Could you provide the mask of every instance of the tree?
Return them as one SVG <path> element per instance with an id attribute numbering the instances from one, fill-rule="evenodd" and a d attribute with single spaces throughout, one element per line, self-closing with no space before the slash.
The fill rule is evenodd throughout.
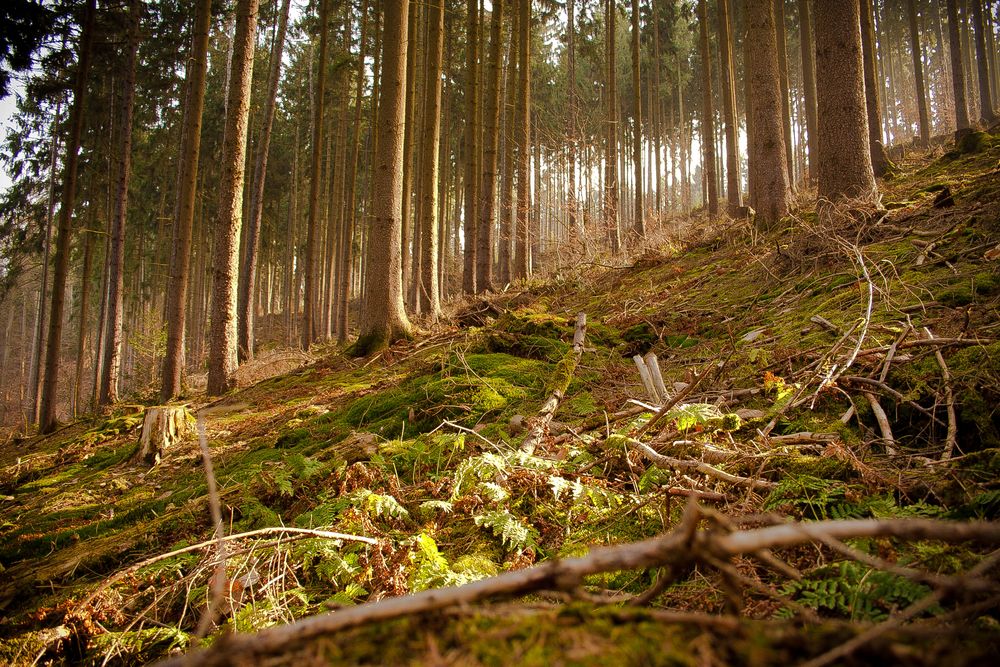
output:
<path id="1" fill-rule="evenodd" d="M 786 33 L 784 5 L 784 0 L 774 0 L 777 53 L 778 59 L 779 85 L 781 100 L 781 114 L 785 153 L 786 168 L 789 176 L 789 186 L 793 187 L 795 170 L 792 149 L 791 117 L 790 110 L 790 96 L 785 33 Z"/>
<path id="2" fill-rule="evenodd" d="M 490 49 L 488 57 L 488 76 L 486 82 L 485 105 L 483 111 L 483 161 L 480 188 L 480 202 L 476 240 L 476 288 L 478 292 L 484 292 L 492 288 L 493 229 L 496 222 L 496 196 L 498 176 L 497 172 L 499 141 L 500 107 L 500 83 L 502 31 L 504 0 L 493 0 L 490 34 Z"/>
<path id="3" fill-rule="evenodd" d="M 997 115 L 993 106 L 993 100 L 990 87 L 990 53 L 986 45 L 985 30 L 981 0 L 971 0 L 975 41 L 979 91 L 980 97 L 980 115 L 984 124 L 990 125 L 997 120 Z"/>
<path id="4" fill-rule="evenodd" d="M 772 224 L 788 214 L 791 198 L 786 160 L 782 122 L 775 19 L 772 0 L 746 0 L 745 8 L 748 34 L 754 37 L 746 40 L 750 61 L 747 67 L 747 82 L 750 94 L 748 115 L 752 121 L 752 130 L 749 134 L 748 150 L 750 178 L 750 205 L 756 212 L 758 222 L 765 225 Z"/>
<path id="5" fill-rule="evenodd" d="M 376 131 L 376 151 L 373 162 L 374 172 L 373 214 L 367 247 L 366 277 L 360 334 L 354 348 L 355 354 L 363 355 L 384 348 L 391 342 L 410 335 L 410 325 L 404 309 L 402 289 L 401 260 L 402 166 L 404 118 L 404 97 L 406 85 L 406 54 L 409 46 L 407 32 L 408 0 L 384 0 L 384 9 L 379 107 Z"/>
<path id="6" fill-rule="evenodd" d="M 817 124 L 815 65 L 813 41 L 813 24 L 811 14 L 811 0 L 798 0 L 800 28 L 800 39 L 801 61 L 803 73 L 803 91 L 804 111 L 807 135 L 808 157 L 808 182 L 815 183 L 815 163 L 818 149 L 816 140 Z M 862 0 L 870 4 L 871 0 Z"/>
<path id="7" fill-rule="evenodd" d="M 440 202 L 438 196 L 439 158 L 441 126 L 441 75 L 443 48 L 444 14 L 443 0 L 429 0 L 427 17 L 428 25 L 425 62 L 424 83 L 425 98 L 422 133 L 425 144 L 422 152 L 420 226 L 421 277 L 419 295 L 421 310 L 435 322 L 440 315 L 439 280 L 438 272 L 440 259 L 438 217 Z"/>
<path id="8" fill-rule="evenodd" d="M 970 127 L 968 104 L 966 96 L 966 82 L 962 51 L 959 21 L 958 15 L 957 0 L 947 0 L 947 11 L 949 31 L 949 44 L 956 125 L 956 130 L 961 131 Z"/>
<path id="9" fill-rule="evenodd" d="M 877 178 L 883 176 L 889 167 L 889 160 L 882 139 L 882 117 L 880 97 L 881 84 L 878 79 L 878 69 L 875 38 L 873 0 L 861 0 L 860 8 L 862 49 L 864 64 L 865 93 L 869 132 L 869 142 L 873 172 Z M 810 150 L 815 155 L 813 145 Z"/>
<path id="10" fill-rule="evenodd" d="M 616 73 L 616 48 L 615 44 L 616 20 L 616 0 L 606 0 L 605 6 L 606 55 L 607 137 L 605 161 L 605 187 L 604 220 L 612 252 L 617 254 L 620 250 L 621 244 L 620 230 L 618 217 L 619 195 L 618 170 L 618 121 Z"/>
<path id="11" fill-rule="evenodd" d="M 70 134 L 66 144 L 64 163 L 63 183 L 55 248 L 52 294 L 39 417 L 40 432 L 47 433 L 55 429 L 58 423 L 56 413 L 58 378 L 66 287 L 69 268 L 72 231 L 72 215 L 76 193 L 79 150 L 87 101 L 87 86 L 93 46 L 96 0 L 88 0 L 84 10 L 83 25 L 79 40 L 77 66 L 69 122 Z"/>
<path id="12" fill-rule="evenodd" d="M 530 102 L 530 68 L 531 0 L 519 0 L 518 31 L 518 51 L 517 120 L 515 131 L 518 151 L 517 156 L 517 191 L 515 245 L 513 272 L 513 278 L 524 278 L 528 276 L 530 261 L 529 251 L 530 245 L 529 216 L 531 196 L 529 181 L 530 169 L 531 125 Z"/>
<path id="13" fill-rule="evenodd" d="M 928 104 L 923 69 L 922 55 L 915 0 L 907 0 L 907 12 L 914 76 L 917 98 L 920 144 L 925 147 L 929 144 L 930 136 L 930 128 Z"/>
<path id="14" fill-rule="evenodd" d="M 467 0 L 466 47 L 466 113 L 464 138 L 465 158 L 463 223 L 464 239 L 464 258 L 463 289 L 467 294 L 476 292 L 477 208 L 479 191 L 478 184 L 480 173 L 477 121 L 479 113 L 479 84 L 478 69 L 479 51 L 478 28 L 478 4 L 476 0 Z"/>
<path id="15" fill-rule="evenodd" d="M 699 0 L 698 10 L 699 14 L 700 46 L 703 69 L 703 97 L 701 127 L 701 144 L 703 151 L 703 173 L 707 186 L 708 199 L 706 203 L 709 217 L 717 217 L 719 212 L 715 145 L 715 133 L 712 83 L 711 54 L 709 38 L 707 0 Z"/>
<path id="16" fill-rule="evenodd" d="M 237 309 L 238 360 L 242 362 L 253 358 L 254 336 L 254 316 L 253 297 L 256 285 L 260 230 L 264 204 L 264 187 L 273 126 L 290 3 L 290 0 L 282 0 L 271 61 L 268 84 L 268 94 L 261 133 L 256 150 L 248 224 L 240 273 Z"/>
<path id="17" fill-rule="evenodd" d="M 239 0 L 236 9 L 236 22 L 233 59 L 231 64 L 225 135 L 222 157 L 222 176 L 220 201 L 215 234 L 210 326 L 210 343 L 207 390 L 210 395 L 220 395 L 231 388 L 233 374 L 237 367 L 237 331 L 236 318 L 240 228 L 242 223 L 243 198 L 251 86 L 259 0 Z"/>
<path id="18" fill-rule="evenodd" d="M 736 109 L 735 69 L 732 51 L 732 32 L 729 7 L 729 0 L 718 0 L 719 42 L 723 89 L 722 94 L 725 123 L 726 149 L 726 164 L 727 170 L 726 179 L 728 211 L 731 216 L 735 216 L 742 205 L 742 198 L 740 189 L 739 132 Z"/>
<path id="19" fill-rule="evenodd" d="M 631 42 L 633 97 L 634 114 L 633 119 L 633 133 L 632 158 L 634 173 L 634 218 L 633 231 L 640 240 L 645 238 L 642 168 L 642 115 L 641 90 L 639 0 L 631 0 L 631 25 L 632 29 Z"/>
<path id="20" fill-rule="evenodd" d="M 136 56 L 140 38 L 139 34 L 141 7 L 139 0 L 129 0 L 128 44 L 125 53 L 124 79 L 119 116 L 118 144 L 115 151 L 118 164 L 108 257 L 108 284 L 106 314 L 106 329 L 104 337 L 104 362 L 101 374 L 98 401 L 99 405 L 106 405 L 117 401 L 121 354 L 123 317 L 125 238 L 128 197 L 131 173 L 132 132 L 136 79 Z"/>
<path id="21" fill-rule="evenodd" d="M 301 330 L 301 347 L 307 350 L 315 339 L 316 335 L 318 300 L 318 277 L 320 189 L 322 166 L 322 152 L 324 140 L 325 99 L 328 38 L 328 10 L 329 0 L 319 0 L 319 19 L 320 45 L 317 64 L 312 126 L 312 138 L 311 171 L 307 225 L 307 235 L 304 262 L 304 294 Z"/>
<path id="22" fill-rule="evenodd" d="M 858 0 L 817 0 L 815 11 L 817 24 L 826 27 L 816 35 L 816 56 L 817 78 L 825 83 L 818 88 L 818 189 L 820 198 L 832 202 L 846 198 L 870 198 L 877 193 L 871 162 L 865 97 Z"/>
<path id="23" fill-rule="evenodd" d="M 187 311 L 187 294 L 189 286 L 192 231 L 194 217 L 206 80 L 209 31 L 211 20 L 211 0 L 197 0 L 191 51 L 187 75 L 187 106 L 185 110 L 180 151 L 178 158 L 178 195 L 173 230 L 172 249 L 165 307 L 167 334 L 160 397 L 164 403 L 181 394 L 184 359 L 184 341 Z"/>

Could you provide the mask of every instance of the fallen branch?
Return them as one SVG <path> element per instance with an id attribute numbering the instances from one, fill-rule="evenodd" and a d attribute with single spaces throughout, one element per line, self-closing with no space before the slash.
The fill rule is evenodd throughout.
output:
<path id="1" fill-rule="evenodd" d="M 869 403 L 873 414 L 879 426 L 886 449 L 886 452 L 891 455 L 896 454 L 895 443 L 888 417 L 875 395 L 869 392 L 863 393 Z"/>
<path id="2" fill-rule="evenodd" d="M 954 396 L 952 388 L 950 371 L 939 348 L 934 352 L 938 364 L 941 368 L 948 422 L 945 448 L 941 456 L 942 461 L 951 457 L 957 444 L 957 417 L 954 402 Z M 928 327 L 924 327 L 924 331 L 928 341 L 936 340 Z"/>
<path id="3" fill-rule="evenodd" d="M 694 470 L 723 481 L 741 486 L 746 486 L 761 490 L 770 490 L 776 487 L 775 483 L 764 480 L 757 480 L 728 473 L 703 462 L 676 458 L 662 455 L 641 441 L 626 437 L 625 442 L 636 449 L 659 468 L 678 468 L 688 470 Z"/>
<path id="4" fill-rule="evenodd" d="M 553 389 L 550 395 L 521 445 L 521 450 L 527 453 L 532 454 L 541 442 L 554 415 L 568 388 L 584 350 L 584 343 L 586 331 L 586 313 L 580 312 L 577 317 L 572 350 L 562 359 L 557 368 Z"/>
<path id="5" fill-rule="evenodd" d="M 544 590 L 571 591 L 579 589 L 587 576 L 610 571 L 671 567 L 675 572 L 704 554 L 718 560 L 767 549 L 793 546 L 830 538 L 839 539 L 889 537 L 910 540 L 939 540 L 949 542 L 977 541 L 1000 544 L 1000 522 L 963 523 L 916 519 L 875 520 L 869 519 L 786 524 L 724 534 L 694 530 L 703 514 L 692 501 L 679 527 L 672 532 L 636 543 L 596 548 L 582 558 L 548 561 L 526 569 L 509 572 L 461 586 L 429 590 L 407 596 L 385 599 L 310 617 L 285 625 L 265 629 L 253 634 L 224 635 L 209 649 L 200 649 L 159 663 L 164 667 L 252 663 L 255 657 L 274 653 L 320 636 L 368 624 L 464 605 L 471 605 L 491 598 L 519 596 Z"/>

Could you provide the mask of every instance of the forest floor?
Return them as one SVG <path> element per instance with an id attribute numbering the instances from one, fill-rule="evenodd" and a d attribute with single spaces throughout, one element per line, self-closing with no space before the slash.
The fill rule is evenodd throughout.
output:
<path id="1" fill-rule="evenodd" d="M 937 150 L 909 158 L 883 186 L 883 208 L 815 214 L 810 205 L 767 234 L 742 221 L 703 227 L 613 269 L 590 265 L 457 305 L 446 322 L 371 359 L 352 359 L 333 349 L 312 364 L 243 389 L 211 404 L 195 395 L 188 407 L 207 433 L 226 536 L 273 528 L 227 541 L 219 623 L 204 641 L 195 637 L 218 562 L 199 438 L 195 427 L 152 468 L 135 461 L 142 406 L 123 406 L 110 416 L 79 420 L 48 436 L 9 440 L 0 452 L 0 663 L 144 663 L 198 645 L 229 645 L 245 634 L 317 614 L 335 617 L 380 599 L 468 583 L 586 556 L 594 546 L 631 544 L 681 528 L 687 504 L 696 498 L 695 524 L 723 532 L 784 522 L 874 518 L 997 520 L 1000 507 L 1000 136 L 978 134 L 963 153 Z M 1000 654 L 1000 578 L 985 556 L 997 545 L 871 536 L 816 542 L 717 560 L 704 556 L 667 576 L 669 568 L 621 565 L 592 571 L 575 586 L 553 585 L 358 625 L 267 648 L 266 664 L 587 664 L 766 665 L 790 663 L 945 665 L 997 664 Z M 668 396 L 645 389 L 632 356 L 656 353 Z M 565 396 L 534 450 L 525 451 L 546 398 L 565 386 Z M 579 312 L 587 314 L 585 349 L 574 368 L 574 325 Z M 663 419 L 643 431 L 657 407 L 674 402 Z M 373 544 L 319 531 L 373 538 Z M 140 565 L 186 546 L 191 550 Z M 851 645 L 840 658 L 826 652 Z"/>

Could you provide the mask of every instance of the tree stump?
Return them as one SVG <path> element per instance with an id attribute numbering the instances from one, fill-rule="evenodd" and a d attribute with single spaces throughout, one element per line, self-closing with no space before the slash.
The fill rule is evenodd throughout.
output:
<path id="1" fill-rule="evenodd" d="M 184 437 L 193 421 L 189 412 L 184 406 L 159 406 L 147 408 L 140 434 L 140 446 L 137 457 L 147 464 L 155 465 L 160 462 L 166 450 Z"/>

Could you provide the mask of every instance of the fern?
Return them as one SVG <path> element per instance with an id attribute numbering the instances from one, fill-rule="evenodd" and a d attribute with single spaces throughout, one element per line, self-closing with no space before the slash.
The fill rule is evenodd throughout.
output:
<path id="1" fill-rule="evenodd" d="M 338 591 L 325 601 L 327 606 L 340 606 L 340 607 L 356 605 L 360 599 L 369 595 L 369 591 L 359 584 L 352 582 L 345 584 L 342 590 Z"/>
<path id="2" fill-rule="evenodd" d="M 439 511 L 447 514 L 453 512 L 453 504 L 447 501 L 433 500 L 429 500 L 421 503 L 418 507 L 420 513 L 425 516 L 430 516 Z"/>
<path id="3" fill-rule="evenodd" d="M 378 494 L 366 489 L 355 492 L 357 499 L 357 505 L 372 515 L 379 517 L 385 516 L 397 519 L 405 519 L 409 517 L 409 512 L 392 495 L 386 494 Z"/>
<path id="4" fill-rule="evenodd" d="M 440 552 L 434 539 L 425 533 L 420 533 L 414 540 L 415 549 L 410 555 L 410 560 L 414 567 L 410 577 L 410 592 L 417 592 L 431 588 L 461 585 L 497 574 L 498 568 L 491 560 L 479 555 L 464 556 L 456 561 L 454 568 L 450 567 L 446 558 Z"/>
<path id="5" fill-rule="evenodd" d="M 859 503 L 848 499 L 847 494 L 848 487 L 840 483 L 807 475 L 785 477 L 771 493 L 764 505 L 764 510 L 772 510 L 784 505 L 791 505 L 805 517 L 817 519 L 837 519 L 862 518 L 870 515 L 863 502 Z"/>
<path id="6" fill-rule="evenodd" d="M 512 549 L 537 548 L 538 533 L 532 526 L 528 525 L 505 509 L 487 512 L 474 517 L 474 521 L 477 526 L 489 528 L 495 536 L 501 538 L 502 543 Z"/>
<path id="7" fill-rule="evenodd" d="M 454 477 L 454 484 L 451 498 L 453 500 L 461 496 L 464 490 L 479 481 L 494 481 L 497 477 L 505 475 L 509 469 L 509 463 L 502 457 L 491 452 L 463 460 L 456 469 Z"/>
<path id="8" fill-rule="evenodd" d="M 847 617 L 853 620 L 879 621 L 886 619 L 894 609 L 905 607 L 930 594 L 930 588 L 894 574 L 868 568 L 853 561 L 843 561 L 819 569 L 803 580 L 789 582 L 782 588 L 782 593 L 803 605 L 833 616 Z M 937 604 L 928 609 L 930 613 L 938 613 L 942 610 Z M 790 616 L 790 610 L 782 609 L 778 615 L 784 617 Z"/>
<path id="9" fill-rule="evenodd" d="M 507 499 L 510 495 L 508 491 L 502 486 L 494 482 L 484 482 L 477 486 L 483 493 L 487 497 L 494 502 L 500 503 Z"/>
<path id="10" fill-rule="evenodd" d="M 361 570 L 358 553 L 344 553 L 329 540 L 319 539 L 307 539 L 297 544 L 294 549 L 293 554 L 301 564 L 303 575 L 307 580 L 313 579 L 340 586 L 346 585 L 356 578 Z"/>

